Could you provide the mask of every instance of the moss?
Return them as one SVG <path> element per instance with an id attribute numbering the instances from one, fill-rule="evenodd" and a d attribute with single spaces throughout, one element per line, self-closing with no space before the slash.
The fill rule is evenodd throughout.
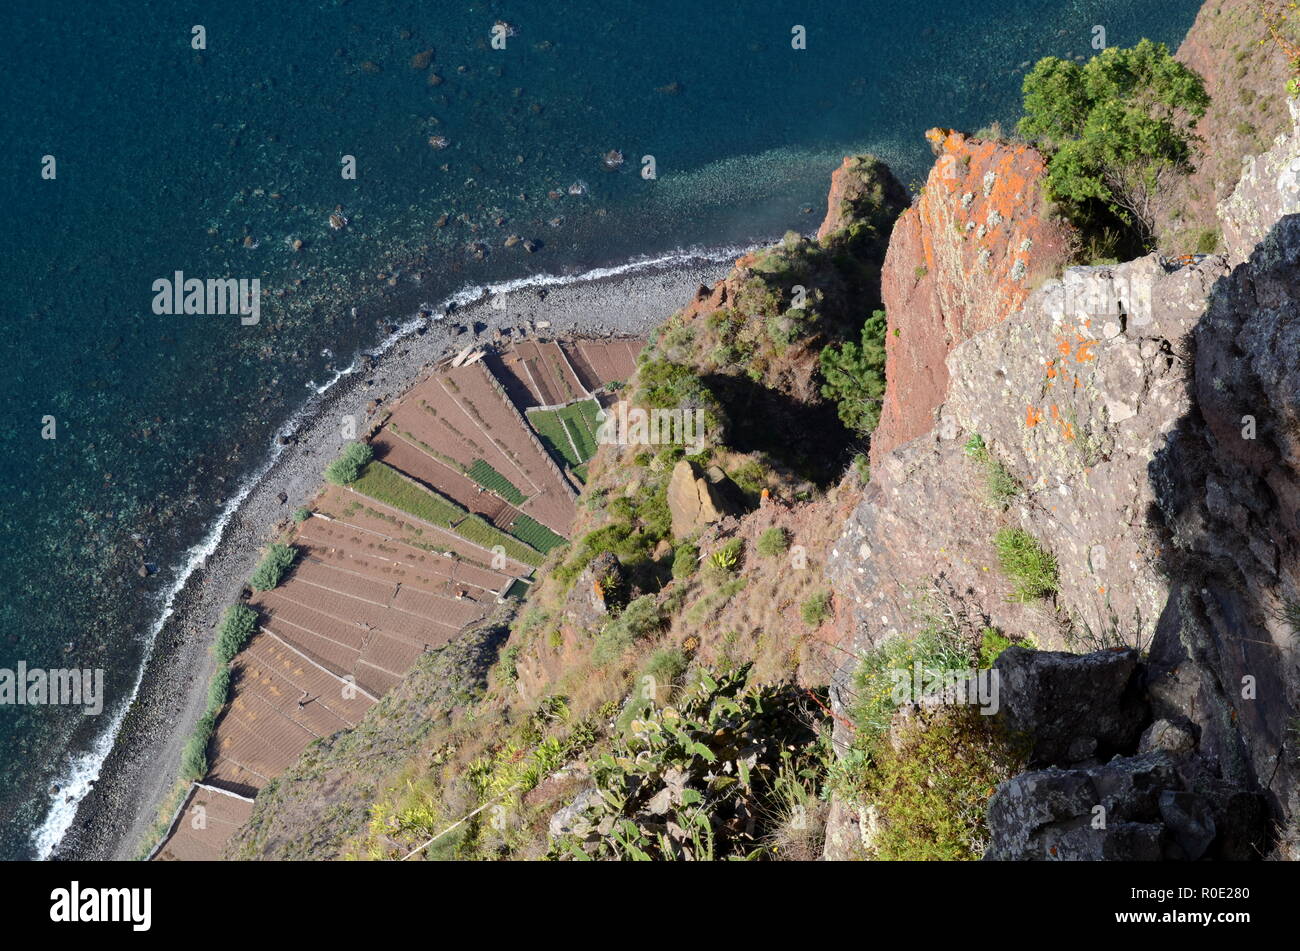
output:
<path id="1" fill-rule="evenodd" d="M 923 722 L 914 721 L 899 729 L 896 744 L 881 744 L 874 760 L 868 795 L 881 811 L 882 825 L 872 845 L 877 859 L 903 861 L 938 860 L 969 860 L 982 858 L 988 839 L 985 817 L 987 802 L 998 784 L 1012 778 L 1024 765 L 1024 756 L 1007 742 L 993 719 L 968 706 L 938 708 Z"/>

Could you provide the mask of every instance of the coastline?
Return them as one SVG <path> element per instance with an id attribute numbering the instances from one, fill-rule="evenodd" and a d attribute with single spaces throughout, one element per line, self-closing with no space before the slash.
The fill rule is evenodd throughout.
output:
<path id="1" fill-rule="evenodd" d="M 529 335 L 546 337 L 643 335 L 687 303 L 698 286 L 722 279 L 745 248 L 729 248 L 650 260 L 568 276 L 535 276 L 499 285 L 495 298 L 484 298 L 482 289 L 468 289 L 452 300 L 474 299 L 441 321 L 408 321 L 399 332 L 353 363 L 353 371 L 322 387 L 286 428 L 289 441 L 251 485 L 213 541 L 211 554 L 187 576 L 152 644 L 136 692 L 89 792 L 75 806 L 75 814 L 49 857 L 55 860 L 132 860 L 177 779 L 181 749 L 204 708 L 208 681 L 215 665 L 209 650 L 213 629 L 226 606 L 236 601 L 264 545 L 282 522 L 320 488 L 323 469 L 343 445 L 338 417 L 354 414 L 363 421 L 370 401 L 389 402 L 402 394 L 427 367 L 471 344 L 490 343 L 497 331 L 509 332 L 509 340 L 540 320 L 551 324 Z M 71 810 L 68 803 L 54 803 L 54 809 Z"/>

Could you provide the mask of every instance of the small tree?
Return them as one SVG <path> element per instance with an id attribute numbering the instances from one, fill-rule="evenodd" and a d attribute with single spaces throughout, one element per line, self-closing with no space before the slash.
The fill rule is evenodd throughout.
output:
<path id="1" fill-rule="evenodd" d="M 326 467 L 325 476 L 328 481 L 338 485 L 346 485 L 356 480 L 373 457 L 373 451 L 368 444 L 360 442 L 351 442 L 345 448 L 339 457 Z"/>
<path id="2" fill-rule="evenodd" d="M 1100 202 L 1148 247 L 1154 239 L 1157 198 L 1176 177 L 1191 172 L 1195 121 L 1204 115 L 1210 101 L 1200 76 L 1173 58 L 1165 45 L 1144 40 L 1131 49 L 1108 48 L 1084 65 L 1052 56 L 1040 60 L 1023 82 L 1025 114 L 1017 128 L 1048 155 L 1048 190 L 1051 197 L 1079 209 L 1093 201 Z"/>
<path id="3" fill-rule="evenodd" d="M 838 417 L 847 428 L 863 434 L 871 433 L 879 423 L 881 401 L 885 391 L 885 353 L 886 313 L 877 309 L 864 324 L 859 345 L 849 340 L 840 346 L 827 346 L 820 355 L 820 369 L 825 382 L 821 388 L 821 394 L 837 403 Z"/>

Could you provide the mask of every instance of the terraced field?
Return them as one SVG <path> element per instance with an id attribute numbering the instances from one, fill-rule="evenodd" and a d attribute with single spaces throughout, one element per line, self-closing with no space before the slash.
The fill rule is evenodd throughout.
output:
<path id="1" fill-rule="evenodd" d="M 558 458 L 573 467 L 593 455 L 596 403 L 588 397 L 588 380 L 624 367 L 636 353 L 621 341 L 612 353 L 580 350 L 584 364 L 573 365 L 570 352 L 558 344 L 525 344 L 494 359 L 438 369 L 398 400 L 369 441 L 375 457 L 351 485 L 324 485 L 308 506 L 311 514 L 283 540 L 297 548 L 296 562 L 275 589 L 251 594 L 247 603 L 258 613 L 259 629 L 231 663 L 231 690 L 208 747 L 208 772 L 189 792 L 154 860 L 218 859 L 227 839 L 251 814 L 253 796 L 298 757 L 309 742 L 355 725 L 380 696 L 400 681 L 420 655 L 449 641 L 466 625 L 485 618 L 503 598 L 521 596 L 545 554 L 563 543 L 575 513 L 576 488 L 522 413 L 543 398 L 563 403 L 583 399 L 542 417 L 570 451 Z M 494 375 L 491 365 L 514 365 L 530 384 Z"/>
<path id="2" fill-rule="evenodd" d="M 583 386 L 592 393 L 614 382 L 624 382 L 632 376 L 636 367 L 636 359 L 644 345 L 644 341 L 627 339 L 566 341 L 559 345 Z"/>
<path id="3" fill-rule="evenodd" d="M 576 468 L 591 459 L 597 448 L 598 411 L 599 407 L 595 400 L 585 400 L 557 409 L 532 409 L 527 412 L 528 419 L 548 450 L 562 458 L 570 469 Z"/>
<path id="4" fill-rule="evenodd" d="M 491 361 L 491 368 L 500 379 L 514 402 L 525 408 L 536 406 L 554 406 L 591 396 L 564 351 L 556 342 L 525 341 L 518 344 L 507 353 Z"/>

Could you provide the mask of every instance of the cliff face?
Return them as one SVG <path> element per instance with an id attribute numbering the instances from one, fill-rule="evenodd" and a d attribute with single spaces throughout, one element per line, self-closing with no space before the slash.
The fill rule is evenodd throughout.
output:
<path id="1" fill-rule="evenodd" d="M 966 339 L 997 324 L 1018 308 L 1033 287 L 1059 270 L 1069 256 L 1073 229 L 1053 216 L 1041 194 L 1045 168 L 1041 155 L 1029 147 L 970 139 L 960 133 L 934 129 L 927 134 L 938 157 L 921 196 L 899 219 L 891 238 L 882 277 L 882 296 L 889 323 L 886 373 L 888 389 L 879 426 L 872 438 L 871 459 L 877 465 L 889 451 L 932 428 L 934 409 L 945 399 L 948 383 L 947 354 Z"/>
<path id="2" fill-rule="evenodd" d="M 1232 193 L 1242 173 L 1242 157 L 1265 152 L 1274 138 L 1290 126 L 1283 90 L 1288 76 L 1285 60 L 1267 34 L 1255 0 L 1220 0 L 1203 5 L 1192 27 L 1175 56 L 1203 77 L 1212 103 L 1196 129 L 1202 140 L 1195 172 L 1163 198 L 1159 220 L 1162 248 L 1176 252 L 1211 251 L 1217 225 L 1216 206 Z"/>
<path id="3" fill-rule="evenodd" d="M 907 634 L 918 627 L 918 593 L 932 593 L 947 609 L 1047 647 L 1076 650 L 1131 645 L 1150 651 L 1135 679 L 1156 721 L 1187 725 L 1171 761 L 1146 742 L 1099 773 L 1085 754 L 1076 783 L 1101 788 L 1140 773 L 1176 800 L 1197 786 L 1216 790 L 1202 807 L 1234 835 L 1213 847 L 1235 857 L 1259 848 L 1257 795 L 1284 829 L 1296 810 L 1296 761 L 1288 738 L 1300 690 L 1291 642 L 1300 627 L 1300 422 L 1293 399 L 1300 382 L 1300 234 L 1293 165 L 1300 168 L 1300 135 L 1292 132 L 1250 164 L 1234 194 L 1218 208 L 1231 253 L 1168 272 L 1154 255 L 1114 267 L 1074 267 L 1030 293 L 1006 318 L 955 344 L 946 358 L 947 391 L 935 426 L 910 442 L 876 452 L 871 483 L 835 547 L 828 568 L 846 623 L 845 662 L 833 677 L 832 701 L 839 712 L 851 708 L 853 657 L 893 634 Z M 1028 774 L 1000 794 L 995 811 L 1016 841 L 994 842 L 1004 856 L 1029 857 L 1046 842 L 1062 857 L 1168 857 L 1183 829 L 1169 816 L 1141 808 L 1142 850 L 1128 840 L 1071 844 L 1065 832 L 1078 817 L 1058 799 L 1057 779 Z M 1015 604 L 999 567 L 992 536 L 1005 527 L 1025 530 L 1056 557 L 1060 577 L 1054 597 Z M 991 501 L 987 490 L 988 468 L 966 449 L 975 433 L 1018 488 Z M 905 235 L 890 248 L 887 275 L 931 265 L 928 249 Z M 1025 832 L 1023 820 L 1041 806 L 1041 837 Z M 896 377 L 887 400 L 905 399 Z"/>

